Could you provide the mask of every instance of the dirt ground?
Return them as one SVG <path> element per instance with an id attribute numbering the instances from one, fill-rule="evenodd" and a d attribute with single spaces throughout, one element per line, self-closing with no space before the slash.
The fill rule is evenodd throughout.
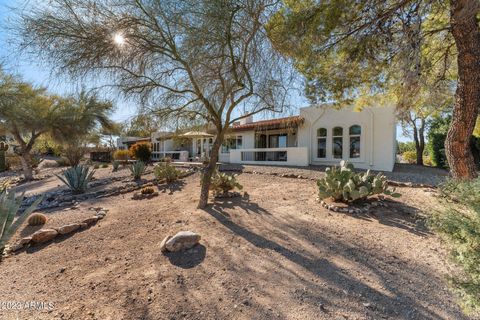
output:
<path id="1" fill-rule="evenodd" d="M 50 212 L 48 226 L 84 219 L 90 206 L 109 208 L 109 212 L 105 218 L 91 228 L 40 247 L 30 248 L 0 263 L 0 319 L 312 319 L 469 319 L 459 311 L 453 294 L 448 290 L 445 278 L 452 270 L 447 262 L 439 239 L 424 228 L 419 209 L 429 212 L 436 202 L 431 193 L 421 189 L 400 188 L 403 197 L 396 202 L 389 202 L 389 208 L 378 207 L 364 215 L 351 215 L 329 212 L 316 201 L 316 186 L 314 181 L 264 175 L 242 174 L 238 177 L 247 193 L 243 198 L 234 198 L 218 201 L 204 210 L 196 209 L 199 192 L 199 175 L 195 174 L 169 186 L 160 186 L 160 196 L 149 200 L 130 200 L 131 194 L 82 202 L 77 209 Z M 183 253 L 162 255 L 158 245 L 165 236 L 181 230 L 191 230 L 202 235 L 201 245 Z M 25 310 L 7 310 L 4 301 L 45 302 L 43 311 L 38 306 Z M 34 230 L 22 229 L 22 236 Z"/>

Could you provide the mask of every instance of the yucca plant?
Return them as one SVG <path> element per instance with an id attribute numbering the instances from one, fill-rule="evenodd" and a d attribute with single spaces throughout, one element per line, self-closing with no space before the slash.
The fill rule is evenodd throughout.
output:
<path id="1" fill-rule="evenodd" d="M 141 179 L 142 175 L 145 173 L 146 167 L 145 163 L 141 161 L 136 161 L 132 165 L 131 164 L 129 168 L 135 180 L 137 180 Z"/>
<path id="2" fill-rule="evenodd" d="M 17 230 L 30 215 L 37 207 L 43 199 L 41 196 L 15 220 L 15 216 L 16 216 L 22 203 L 23 195 L 16 197 L 15 192 L 11 192 L 6 188 L 0 192 L 0 259 L 3 252 L 6 244 Z"/>
<path id="3" fill-rule="evenodd" d="M 358 173 L 354 171 L 354 165 L 342 160 L 339 167 L 326 168 L 324 177 L 316 182 L 319 188 L 319 198 L 322 200 L 327 198 L 331 198 L 335 201 L 349 202 L 365 200 L 370 196 L 378 194 L 385 194 L 394 197 L 400 197 L 401 195 L 395 192 L 395 189 L 388 189 L 388 182 L 386 177 L 380 173 L 373 175 L 368 171 L 364 173 Z"/>
<path id="4" fill-rule="evenodd" d="M 243 186 L 236 180 L 237 175 L 236 174 L 230 175 L 216 171 L 213 175 L 211 181 L 211 189 L 217 194 L 224 194 L 236 188 L 239 190 L 243 190 Z"/>
<path id="5" fill-rule="evenodd" d="M 88 183 L 92 180 L 95 170 L 91 170 L 90 167 L 82 165 L 78 165 L 68 169 L 63 172 L 63 176 L 57 175 L 58 178 L 69 187 L 72 192 L 77 194 L 84 193 L 88 188 Z"/>

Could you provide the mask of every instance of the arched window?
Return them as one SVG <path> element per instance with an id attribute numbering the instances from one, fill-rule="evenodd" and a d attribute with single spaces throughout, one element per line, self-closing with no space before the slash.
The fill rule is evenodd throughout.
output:
<path id="1" fill-rule="evenodd" d="M 326 145 L 327 133 L 327 129 L 323 128 L 319 128 L 317 131 L 317 158 L 326 158 Z"/>
<path id="2" fill-rule="evenodd" d="M 349 129 L 350 146 L 349 155 L 350 153 L 350 158 L 359 158 L 361 153 L 361 126 L 357 125 L 352 125 Z"/>
<path id="3" fill-rule="evenodd" d="M 333 158 L 340 159 L 342 159 L 343 155 L 343 128 L 341 127 L 334 127 L 333 130 L 332 138 L 333 154 Z"/>

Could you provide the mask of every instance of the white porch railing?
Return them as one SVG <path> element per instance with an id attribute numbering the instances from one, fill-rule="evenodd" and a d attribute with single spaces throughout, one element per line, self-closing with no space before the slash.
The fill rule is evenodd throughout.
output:
<path id="1" fill-rule="evenodd" d="M 184 162 L 188 161 L 189 154 L 188 151 L 156 151 L 152 152 L 152 158 L 155 162 L 155 160 L 160 160 L 166 157 L 170 157 L 172 160 L 176 160 Z"/>
<path id="2" fill-rule="evenodd" d="M 264 164 L 281 165 L 304 166 L 308 166 L 308 149 L 305 147 L 289 147 L 287 148 L 266 148 L 244 149 L 238 149 L 230 150 L 230 163 L 247 164 Z"/>

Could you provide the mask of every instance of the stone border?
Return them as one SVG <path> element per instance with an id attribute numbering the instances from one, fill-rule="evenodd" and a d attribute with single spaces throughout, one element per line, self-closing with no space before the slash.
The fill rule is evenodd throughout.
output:
<path id="1" fill-rule="evenodd" d="M 342 202 L 343 206 L 338 205 L 334 203 L 327 203 L 326 201 L 317 199 L 322 207 L 330 211 L 344 213 L 353 214 L 357 214 L 366 213 L 373 207 L 389 207 L 385 202 L 385 198 L 379 198 L 378 200 L 370 199 L 366 202 L 362 204 L 357 206 L 353 206 L 347 203 L 343 203 Z"/>
<path id="2" fill-rule="evenodd" d="M 297 174 L 291 173 L 285 173 L 267 172 L 249 171 L 233 169 L 223 169 L 219 171 L 228 172 L 234 172 L 258 175 L 265 175 L 276 176 L 286 178 L 300 179 L 307 180 L 316 181 L 320 178 L 312 178 Z M 393 186 L 401 187 L 420 188 L 426 188 L 437 189 L 437 186 L 433 185 L 416 183 L 406 182 L 402 182 L 387 180 L 388 185 Z"/>
<path id="3" fill-rule="evenodd" d="M 240 193 L 240 192 L 234 191 L 233 192 L 229 192 L 215 193 L 214 191 L 213 196 L 216 199 L 226 199 L 231 198 L 242 197 L 245 196 Z"/>
<path id="4" fill-rule="evenodd" d="M 104 218 L 109 210 L 99 207 L 97 208 L 90 208 L 89 210 L 95 211 L 95 214 L 91 217 L 87 218 L 82 221 L 78 223 L 73 223 L 61 226 L 62 227 L 53 227 L 49 228 L 41 229 L 37 231 L 30 236 L 20 239 L 17 243 L 10 246 L 5 250 L 6 254 L 10 254 L 27 248 L 31 246 L 42 244 L 49 242 L 54 239 L 58 236 L 62 235 L 67 235 L 71 236 L 75 233 L 88 228 L 96 224 L 98 220 L 100 220 Z"/>

